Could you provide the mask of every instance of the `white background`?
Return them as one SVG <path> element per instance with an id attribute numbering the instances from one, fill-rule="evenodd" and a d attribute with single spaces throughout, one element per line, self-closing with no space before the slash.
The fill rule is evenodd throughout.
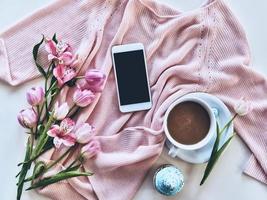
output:
<path id="1" fill-rule="evenodd" d="M 177 159 L 173 159 L 167 156 L 166 149 L 162 154 L 159 160 L 150 171 L 147 177 L 136 196 L 134 200 L 159 200 L 163 199 L 200 200 L 249 200 L 253 199 L 258 200 L 267 200 L 267 186 L 243 174 L 242 171 L 250 154 L 248 149 L 240 139 L 236 137 L 217 165 L 204 186 L 199 187 L 199 182 L 203 173 L 204 165 L 191 165 Z M 16 116 L 20 109 L 26 105 L 25 96 L 25 92 L 32 84 L 41 84 L 38 80 L 19 87 L 13 88 L 0 82 L 0 105 L 2 105 L 0 112 L 0 125 L 1 129 L 0 138 L 0 200 L 15 200 L 16 191 L 15 180 L 14 176 L 18 171 L 16 164 L 23 159 L 25 136 L 22 130 L 17 124 Z M 244 27 L 250 44 L 253 58 L 253 67 L 263 74 L 267 75 L 267 21 L 267 1 L 235 0 L 226 0 Z M 155 169 L 161 164 L 172 163 L 178 166 L 182 170 L 185 175 L 186 182 L 183 191 L 175 197 L 171 198 L 165 198 L 159 194 L 153 189 L 152 182 L 152 176 Z M 36 9 L 53 0 L 44 0 L 40 1 L 34 0 L 0 0 L 0 30 L 3 30 L 14 23 L 22 17 L 32 12 Z M 158 0 L 180 9 L 188 10 L 196 8 L 205 0 Z M 44 200 L 46 199 L 33 192 L 25 192 L 22 200 Z"/>

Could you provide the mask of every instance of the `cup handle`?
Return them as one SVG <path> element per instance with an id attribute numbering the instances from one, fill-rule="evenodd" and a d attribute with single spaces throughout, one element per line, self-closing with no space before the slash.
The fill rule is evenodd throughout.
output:
<path id="1" fill-rule="evenodd" d="M 169 155 L 174 158 L 178 155 L 178 153 L 179 149 L 172 145 L 169 150 L 168 155 Z"/>
<path id="2" fill-rule="evenodd" d="M 213 107 L 212 106 L 212 111 L 216 119 L 219 115 L 219 112 L 217 108 Z"/>

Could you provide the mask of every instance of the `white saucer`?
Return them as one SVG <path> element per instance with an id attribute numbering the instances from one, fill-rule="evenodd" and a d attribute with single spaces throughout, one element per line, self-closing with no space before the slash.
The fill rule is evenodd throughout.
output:
<path id="1" fill-rule="evenodd" d="M 217 114 L 216 118 L 220 128 L 221 128 L 230 120 L 232 116 L 229 110 L 226 106 L 221 100 L 214 96 L 206 93 L 196 92 L 198 93 L 190 93 L 180 98 L 189 97 L 197 97 L 203 100 L 207 103 L 213 108 L 217 110 Z M 208 161 L 210 157 L 213 146 L 214 143 L 216 138 L 214 137 L 209 143 L 200 149 L 196 150 L 183 150 L 179 149 L 177 153 L 177 157 L 181 159 L 190 163 L 204 163 Z M 232 134 L 234 129 L 233 128 L 233 122 L 229 127 L 223 134 L 220 142 L 219 147 L 221 147 L 224 143 Z M 166 146 L 171 149 L 171 144 L 167 139 L 166 142 Z"/>

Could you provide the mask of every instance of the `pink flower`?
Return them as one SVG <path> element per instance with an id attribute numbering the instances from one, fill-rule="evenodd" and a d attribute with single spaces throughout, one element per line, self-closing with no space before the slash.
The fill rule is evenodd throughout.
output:
<path id="1" fill-rule="evenodd" d="M 88 85 L 87 88 L 94 92 L 100 92 L 102 91 L 102 87 L 106 77 L 103 73 L 96 69 L 91 69 L 87 71 L 85 75 L 85 79 Z"/>
<path id="2" fill-rule="evenodd" d="M 73 61 L 74 56 L 73 55 L 71 46 L 69 44 L 62 41 L 58 41 L 57 45 L 53 40 L 49 39 L 46 39 L 46 43 L 45 48 L 48 53 L 48 61 L 55 60 L 62 64 L 66 65 L 70 65 Z"/>
<path id="3" fill-rule="evenodd" d="M 243 116 L 247 114 L 252 110 L 252 106 L 250 102 L 247 101 L 243 98 L 241 98 L 236 104 L 234 108 L 235 112 L 240 116 Z"/>
<path id="4" fill-rule="evenodd" d="M 76 82 L 77 89 L 78 88 L 82 90 L 86 90 L 84 89 L 90 90 L 89 87 L 90 87 L 86 80 L 84 79 L 78 79 Z"/>
<path id="5" fill-rule="evenodd" d="M 31 88 L 26 94 L 26 97 L 29 104 L 33 106 L 36 106 L 41 104 L 42 102 L 43 104 L 44 98 L 44 91 L 42 87 L 38 87 L 36 88 L 35 87 Z"/>
<path id="6" fill-rule="evenodd" d="M 93 126 L 92 126 L 87 123 L 84 123 L 76 127 L 75 133 L 76 137 L 78 143 L 84 144 L 89 142 L 94 135 L 94 130 L 95 130 Z"/>
<path id="7" fill-rule="evenodd" d="M 100 149 L 100 145 L 99 141 L 95 140 L 91 140 L 93 141 L 90 141 L 87 145 L 83 146 L 81 150 L 81 154 L 85 156 L 86 159 L 89 159 L 93 157 L 99 152 L 101 148 Z"/>
<path id="8" fill-rule="evenodd" d="M 91 92 L 93 91 L 88 90 L 84 89 L 86 90 L 77 89 L 74 94 L 73 96 L 73 100 L 76 105 L 80 107 L 85 107 L 87 106 L 93 101 L 95 97 L 94 93 Z"/>
<path id="9" fill-rule="evenodd" d="M 57 80 L 58 81 L 58 85 L 61 86 L 65 83 L 71 80 L 77 76 L 76 71 L 74 67 L 70 66 L 66 66 L 63 64 L 58 64 L 53 70 L 53 74 Z"/>
<path id="10" fill-rule="evenodd" d="M 59 148 L 62 144 L 69 147 L 74 145 L 76 141 L 76 138 L 73 132 L 72 132 L 74 128 L 75 124 L 74 121 L 69 118 L 65 118 L 60 124 L 60 126 L 58 125 L 53 125 L 49 131 L 47 133 L 50 137 L 54 137 L 54 139 L 53 141 L 56 148 Z"/>
<path id="11" fill-rule="evenodd" d="M 69 107 L 67 103 L 63 103 L 63 104 L 59 106 L 59 103 L 57 102 L 56 101 L 55 105 L 53 117 L 57 120 L 60 120 L 64 119 L 67 115 L 69 111 Z"/>
<path id="12" fill-rule="evenodd" d="M 33 108 L 28 108 L 30 109 L 27 109 L 20 111 L 17 117 L 18 120 L 22 127 L 23 126 L 25 128 L 31 128 L 35 127 L 37 122 L 37 118 L 38 118 L 36 113 Z"/>

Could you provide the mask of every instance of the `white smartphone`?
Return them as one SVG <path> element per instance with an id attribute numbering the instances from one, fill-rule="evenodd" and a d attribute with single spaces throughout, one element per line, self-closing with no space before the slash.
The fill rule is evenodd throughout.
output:
<path id="1" fill-rule="evenodd" d="M 143 44 L 139 43 L 133 43 L 135 44 L 130 44 L 115 46 L 112 47 L 112 56 L 116 82 L 119 105 L 120 112 L 130 112 L 150 109 L 152 105 L 147 68 L 144 48 Z"/>

